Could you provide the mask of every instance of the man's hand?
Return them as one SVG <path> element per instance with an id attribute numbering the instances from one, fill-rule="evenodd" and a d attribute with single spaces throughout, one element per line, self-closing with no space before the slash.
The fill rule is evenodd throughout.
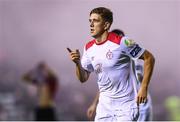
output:
<path id="1" fill-rule="evenodd" d="M 140 87 L 137 98 L 137 104 L 139 105 L 141 103 L 145 103 L 147 99 L 147 88 L 141 87 Z"/>
<path id="2" fill-rule="evenodd" d="M 77 49 L 74 51 L 73 51 L 69 48 L 67 48 L 68 52 L 70 53 L 70 57 L 72 61 L 76 64 L 78 64 L 80 61 L 80 53 L 78 49 Z"/>
<path id="3" fill-rule="evenodd" d="M 87 116 L 89 120 L 94 120 L 94 118 L 96 110 L 96 105 L 92 104 L 88 109 L 87 112 Z"/>
<path id="4" fill-rule="evenodd" d="M 83 83 L 88 80 L 90 73 L 83 68 L 80 61 L 80 53 L 78 49 L 77 49 L 74 51 L 73 51 L 69 48 L 67 48 L 68 52 L 70 53 L 70 57 L 72 61 L 76 64 L 76 74 L 81 83 Z"/>

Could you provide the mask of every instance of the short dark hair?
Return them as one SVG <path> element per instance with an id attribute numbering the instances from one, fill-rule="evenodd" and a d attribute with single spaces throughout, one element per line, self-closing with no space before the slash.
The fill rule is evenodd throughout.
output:
<path id="1" fill-rule="evenodd" d="M 96 7 L 98 8 L 94 8 L 90 13 L 90 15 L 93 13 L 99 14 L 103 19 L 111 24 L 112 24 L 113 20 L 113 14 L 110 9 L 103 7 Z"/>

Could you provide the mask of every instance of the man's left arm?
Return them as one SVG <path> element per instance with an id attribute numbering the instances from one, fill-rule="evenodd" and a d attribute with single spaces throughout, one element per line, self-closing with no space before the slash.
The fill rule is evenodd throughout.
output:
<path id="1" fill-rule="evenodd" d="M 152 74 L 155 62 L 155 58 L 154 57 L 149 51 L 145 50 L 144 53 L 140 56 L 141 57 L 139 58 L 144 60 L 144 75 L 142 81 L 141 86 L 139 90 L 137 98 L 137 102 L 138 104 L 143 103 L 146 101 L 147 97 L 148 87 Z"/>

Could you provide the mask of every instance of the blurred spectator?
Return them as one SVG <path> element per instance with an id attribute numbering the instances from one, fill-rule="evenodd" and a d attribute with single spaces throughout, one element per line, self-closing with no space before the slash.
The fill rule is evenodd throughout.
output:
<path id="1" fill-rule="evenodd" d="M 58 80 L 56 76 L 53 72 L 48 66 L 45 62 L 39 62 L 36 67 L 23 75 L 24 82 L 25 81 L 26 81 L 38 87 L 38 93 L 39 99 L 37 107 L 35 109 L 35 120 L 45 121 L 46 120 L 53 121 L 57 120 L 56 116 L 54 100 L 55 96 L 57 92 L 58 82 Z"/>

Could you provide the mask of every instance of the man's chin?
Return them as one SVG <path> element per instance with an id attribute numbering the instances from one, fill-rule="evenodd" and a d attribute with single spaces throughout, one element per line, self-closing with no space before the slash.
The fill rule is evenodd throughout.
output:
<path id="1" fill-rule="evenodd" d="M 94 38 L 98 37 L 96 36 L 98 35 L 92 34 L 90 35 Z"/>

